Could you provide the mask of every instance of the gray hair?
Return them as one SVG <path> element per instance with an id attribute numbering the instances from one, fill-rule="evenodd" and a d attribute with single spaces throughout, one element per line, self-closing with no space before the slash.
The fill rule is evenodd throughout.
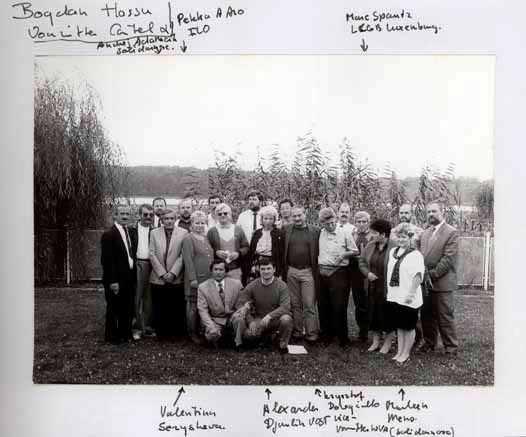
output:
<path id="1" fill-rule="evenodd" d="M 260 210 L 259 214 L 262 219 L 263 217 L 264 216 L 272 216 L 274 219 L 274 221 L 277 221 L 278 217 L 278 212 L 274 206 L 268 205 L 269 206 L 262 207 Z"/>
<path id="2" fill-rule="evenodd" d="M 406 235 L 411 238 L 414 234 L 413 227 L 408 223 L 403 222 L 405 223 L 401 223 L 398 225 L 393 229 L 392 228 L 392 233 L 393 233 L 398 236 L 402 235 Z"/>
<path id="3" fill-rule="evenodd" d="M 357 211 L 354 217 L 355 221 L 360 219 L 363 218 L 368 219 L 366 220 L 370 221 L 370 215 L 368 212 L 364 211 Z"/>
<path id="4" fill-rule="evenodd" d="M 225 211 L 229 214 L 230 218 L 232 216 L 232 212 L 231 208 L 228 204 L 224 203 L 220 203 L 216 208 L 215 211 L 216 216 L 219 212 Z"/>
<path id="5" fill-rule="evenodd" d="M 191 221 L 191 223 L 193 223 L 198 219 L 204 219 L 206 223 L 207 221 L 207 215 L 202 211 L 198 210 L 193 212 L 190 217 Z"/>

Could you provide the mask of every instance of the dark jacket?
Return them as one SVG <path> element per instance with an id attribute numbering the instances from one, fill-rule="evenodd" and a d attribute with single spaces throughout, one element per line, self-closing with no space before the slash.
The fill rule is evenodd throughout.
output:
<path id="1" fill-rule="evenodd" d="M 318 274 L 318 264 L 319 246 L 319 242 L 320 228 L 313 225 L 307 225 L 309 233 L 310 239 L 310 253 L 311 265 L 314 277 L 317 278 Z M 282 231 L 284 235 L 283 265 L 284 266 L 283 273 L 283 277 L 286 278 L 287 273 L 288 269 L 287 260 L 288 252 L 288 248 L 293 228 L 293 224 L 286 226 Z"/>
<path id="2" fill-rule="evenodd" d="M 234 232 L 235 246 L 235 250 L 241 255 L 238 259 L 230 263 L 228 267 L 232 270 L 236 268 L 241 267 L 243 257 L 245 257 L 249 249 L 249 245 L 247 241 L 244 233 L 241 227 L 237 225 L 232 225 L 235 226 Z M 220 243 L 220 236 L 218 231 L 215 226 L 208 230 L 207 236 L 208 240 L 214 251 L 214 257 L 217 250 L 221 250 Z"/>
<path id="3" fill-rule="evenodd" d="M 123 241 L 120 233 L 116 226 L 112 225 L 109 229 L 104 232 L 101 238 L 101 262 L 103 270 L 103 285 L 107 285 L 115 283 L 121 283 L 129 280 L 130 271 L 126 247 Z M 131 244 L 130 255 L 133 260 L 133 270 L 135 270 L 137 245 L 137 230 L 128 226 L 128 231 Z"/>
<path id="4" fill-rule="evenodd" d="M 271 256 L 276 268 L 275 276 L 281 276 L 284 269 L 284 260 L 283 256 L 284 246 L 284 239 L 282 230 L 278 229 L 275 227 L 270 231 L 272 248 Z M 263 229 L 259 227 L 253 234 L 251 239 L 248 257 L 251 267 L 257 258 L 256 252 L 257 244 L 263 233 Z"/>
<path id="5" fill-rule="evenodd" d="M 456 229 L 447 223 L 443 223 L 432 240 L 432 227 L 427 228 L 421 235 L 420 240 L 421 251 L 424 257 L 425 266 L 433 285 L 432 289 L 435 291 L 451 291 L 457 289 L 457 277 L 456 272 L 457 268 L 458 248 L 458 233 Z"/>
<path id="6" fill-rule="evenodd" d="M 368 283 L 367 276 L 370 271 L 369 267 L 369 263 L 372 255 L 376 246 L 376 242 L 371 241 L 363 248 L 360 255 L 358 260 L 360 272 L 364 275 L 364 289 L 368 290 Z M 390 239 L 387 243 L 386 254 L 384 260 L 384 277 L 385 279 L 384 290 L 387 291 L 387 287 L 388 275 L 387 270 L 388 268 L 389 254 L 392 248 L 396 246 Z"/>

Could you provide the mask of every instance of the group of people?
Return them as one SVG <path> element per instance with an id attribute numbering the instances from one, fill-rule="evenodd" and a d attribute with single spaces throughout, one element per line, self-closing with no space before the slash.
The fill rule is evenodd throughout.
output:
<path id="1" fill-rule="evenodd" d="M 457 231 L 444 220 L 442 205 L 436 201 L 427 205 L 428 227 L 424 230 L 413 225 L 410 205 L 403 205 L 399 212 L 399 224 L 393 228 L 389 220 L 381 219 L 371 221 L 369 213 L 360 210 L 352 216 L 349 204 L 342 203 L 337 211 L 327 206 L 319 211 L 319 227 L 306 223 L 305 209 L 286 198 L 277 205 L 264 205 L 260 192 L 252 191 L 247 194 L 247 207 L 234 223 L 231 209 L 218 195 L 208 198 L 209 214 L 194 209 L 192 199 L 183 199 L 175 209 L 167 207 L 166 200 L 160 197 L 140 206 L 138 221 L 134 225 L 130 206 L 121 204 L 114 207 L 114 225 L 103 234 L 101 241 L 101 256 L 106 303 L 105 341 L 112 343 L 121 343 L 151 335 L 167 340 L 184 334 L 197 344 L 206 344 L 216 348 L 224 346 L 242 349 L 254 344 L 273 344 L 282 353 L 287 353 L 289 343 L 330 344 L 336 339 L 343 348 L 350 344 L 347 315 L 350 294 L 353 300 L 359 341 L 367 347 L 370 334 L 373 339 L 367 351 L 387 354 L 396 338 L 398 347 L 393 359 L 401 364 L 408 361 L 416 338 L 420 340 L 419 351 L 428 352 L 436 349 L 439 332 L 447 354 L 456 354 L 458 343 L 455 330 L 453 297 L 456 285 Z"/>

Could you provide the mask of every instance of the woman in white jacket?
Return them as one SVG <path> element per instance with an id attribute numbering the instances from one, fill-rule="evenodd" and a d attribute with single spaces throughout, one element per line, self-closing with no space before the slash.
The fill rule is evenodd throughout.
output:
<path id="1" fill-rule="evenodd" d="M 422 305 L 423 301 L 421 285 L 424 275 L 424 260 L 422 254 L 417 250 L 411 247 L 411 239 L 413 231 L 408 223 L 402 223 L 392 230 L 398 246 L 392 248 L 389 254 L 387 277 L 388 286 L 387 295 L 387 311 L 394 327 L 397 327 L 398 350 L 393 359 L 401 364 L 408 361 L 415 338 L 415 329 L 418 318 L 418 310 Z"/>

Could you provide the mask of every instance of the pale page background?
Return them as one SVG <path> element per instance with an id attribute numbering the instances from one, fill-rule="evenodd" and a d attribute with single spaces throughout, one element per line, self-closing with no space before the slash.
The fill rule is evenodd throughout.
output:
<path id="1" fill-rule="evenodd" d="M 495 297 L 496 349 L 495 386 L 487 388 L 441 387 L 408 389 L 416 397 L 427 399 L 434 409 L 428 425 L 447 423 L 455 426 L 457 436 L 526 436 L 526 423 L 523 406 L 526 402 L 524 320 L 525 295 L 520 273 L 524 270 L 521 254 L 525 241 L 523 226 L 525 216 L 523 168 L 525 79 L 526 75 L 524 48 L 526 33 L 521 17 L 526 13 L 524 3 L 509 1 L 446 1 L 408 2 L 395 6 L 393 2 L 374 2 L 374 8 L 413 9 L 424 20 L 441 24 L 446 29 L 437 37 L 422 37 L 416 33 L 392 38 L 368 35 L 369 54 L 496 54 L 496 128 L 495 132 L 497 259 L 496 263 L 497 281 Z M 0 272 L 1 344 L 1 434 L 7 436 L 159 435 L 155 430 L 159 415 L 159 405 L 175 398 L 178 387 L 161 386 L 157 387 L 33 386 L 31 379 L 33 343 L 32 208 L 32 95 L 34 46 L 19 23 L 11 19 L 11 3 L 3 2 L 1 9 L 0 52 L 2 56 L 0 137 L 2 150 L 0 195 L 3 201 L 0 225 L 2 236 Z M 369 1 L 342 2 L 296 1 L 238 2 L 234 5 L 253 11 L 229 34 L 226 26 L 218 33 L 189 47 L 187 54 L 238 53 L 285 54 L 360 53 L 359 40 L 346 34 L 342 23 L 347 11 L 373 8 Z M 223 435 L 264 435 L 260 409 L 265 398 L 264 387 L 191 387 L 187 395 L 204 407 L 214 408 L 229 428 Z M 309 388 L 272 388 L 281 398 L 300 399 L 302 393 L 313 393 Z M 366 388 L 368 394 L 394 393 L 398 388 Z M 38 7 L 58 7 L 60 2 L 40 1 Z M 198 2 L 178 2 L 179 7 L 197 8 Z M 213 9 L 225 3 L 199 2 Z M 68 54 L 78 53 L 72 45 L 67 47 Z"/>

